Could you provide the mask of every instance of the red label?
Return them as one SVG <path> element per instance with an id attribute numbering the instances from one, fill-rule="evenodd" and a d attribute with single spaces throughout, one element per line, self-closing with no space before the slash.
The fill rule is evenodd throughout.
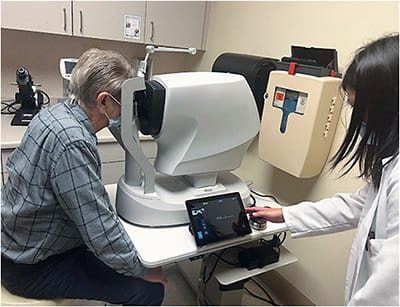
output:
<path id="1" fill-rule="evenodd" d="M 284 95 L 285 97 L 284 93 L 280 92 L 277 92 L 276 95 L 276 100 L 283 101 L 284 99 Z"/>

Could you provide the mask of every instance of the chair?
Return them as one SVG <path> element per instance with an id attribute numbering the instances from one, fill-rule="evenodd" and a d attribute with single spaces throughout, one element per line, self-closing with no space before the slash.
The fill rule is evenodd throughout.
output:
<path id="1" fill-rule="evenodd" d="M 1 306 L 102 306 L 106 303 L 99 301 L 85 300 L 77 299 L 59 299 L 47 300 L 28 298 L 23 297 L 12 294 L 5 288 L 1 284 Z"/>

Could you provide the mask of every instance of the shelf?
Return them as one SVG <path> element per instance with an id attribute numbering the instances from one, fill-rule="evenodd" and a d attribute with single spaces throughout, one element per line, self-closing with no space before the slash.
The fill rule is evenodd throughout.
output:
<path id="1" fill-rule="evenodd" d="M 282 245 L 280 248 L 280 254 L 279 261 L 265 266 L 262 268 L 257 268 L 252 270 L 248 270 L 247 268 L 236 267 L 228 264 L 222 261 L 219 262 L 215 271 L 214 276 L 218 281 L 221 285 L 229 285 L 258 275 L 287 265 L 293 263 L 297 261 L 297 257 L 291 253 L 285 248 Z M 233 249 L 221 255 L 223 258 L 229 261 L 233 262 L 237 261 L 239 249 Z M 211 263 L 214 264 L 215 260 Z M 216 259 L 215 257 L 212 259 Z"/>

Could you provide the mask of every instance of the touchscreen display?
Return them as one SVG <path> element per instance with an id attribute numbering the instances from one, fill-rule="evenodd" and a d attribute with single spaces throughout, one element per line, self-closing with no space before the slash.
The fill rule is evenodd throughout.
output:
<path id="1" fill-rule="evenodd" d="M 232 238 L 245 235 L 251 233 L 251 229 L 249 225 L 248 219 L 244 209 L 242 201 L 239 193 L 229 193 L 215 196 L 190 200 L 186 201 L 187 208 L 191 223 L 192 231 L 198 246 L 220 241 L 224 239 Z"/>

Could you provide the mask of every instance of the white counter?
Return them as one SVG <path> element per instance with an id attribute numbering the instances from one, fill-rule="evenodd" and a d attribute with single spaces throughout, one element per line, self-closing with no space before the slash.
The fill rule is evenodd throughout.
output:
<path id="1" fill-rule="evenodd" d="M 27 127 L 25 126 L 11 126 L 10 124 L 12 119 L 15 115 L 5 115 L 1 114 L 1 149 L 13 149 L 17 147 L 20 143 L 25 132 Z M 117 141 L 107 128 L 106 128 L 96 133 L 99 143 L 116 143 Z M 142 141 L 153 141 L 153 138 L 150 136 L 145 136 L 139 133 L 139 139 Z"/>

